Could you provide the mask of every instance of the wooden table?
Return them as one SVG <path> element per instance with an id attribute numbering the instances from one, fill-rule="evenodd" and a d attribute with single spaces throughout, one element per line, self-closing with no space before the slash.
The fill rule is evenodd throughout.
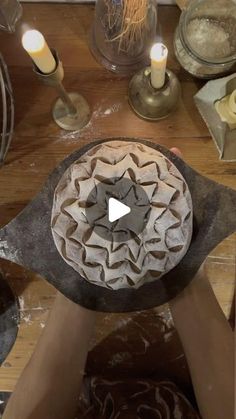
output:
<path id="1" fill-rule="evenodd" d="M 94 61 L 88 47 L 89 32 L 93 20 L 94 6 L 83 5 L 31 4 L 24 4 L 23 23 L 14 36 L 0 32 L 0 49 L 8 65 L 14 90 L 16 114 L 15 132 L 13 142 L 5 165 L 0 171 L 0 225 L 3 226 L 19 213 L 41 188 L 48 175 L 57 164 L 75 150 L 96 139 L 109 137 L 122 136 L 148 138 L 167 147 L 175 146 L 181 149 L 188 164 L 205 176 L 236 189 L 236 164 L 219 162 L 217 152 L 206 126 L 194 105 L 193 96 L 203 84 L 189 76 L 179 65 L 174 56 L 172 43 L 174 30 L 178 22 L 179 14 L 177 7 L 165 6 L 159 8 L 159 24 L 162 28 L 163 39 L 169 50 L 168 66 L 175 72 L 181 81 L 183 94 L 178 110 L 168 118 L 157 123 L 149 123 L 137 118 L 130 109 L 127 99 L 128 78 L 122 78 L 107 71 Z M 0 370 L 0 390 L 12 390 L 22 370 L 29 358 L 44 327 L 47 314 L 54 300 L 55 290 L 44 280 L 37 275 L 6 261 L 1 261 L 0 265 L 2 272 L 20 299 L 21 315 L 21 325 L 15 346 Z M 50 46 L 56 47 L 63 62 L 65 70 L 65 84 L 68 89 L 81 92 L 87 99 L 93 111 L 92 118 L 87 127 L 79 133 L 72 133 L 61 130 L 54 123 L 51 116 L 51 106 L 56 94 L 54 90 L 43 85 L 37 80 L 27 56 L 21 47 L 20 36 L 24 26 L 34 27 L 43 32 Z M 137 318 L 154 321 L 159 315 L 165 320 L 167 327 L 167 334 L 164 341 L 166 345 L 171 344 L 172 375 L 184 375 L 183 382 L 187 381 L 180 348 L 176 353 L 176 348 L 179 344 L 166 307 L 132 315 L 99 315 L 96 336 L 91 346 L 98 348 L 102 340 L 108 341 L 116 329 L 125 326 L 129 323 L 137 325 Z M 207 270 L 216 295 L 226 315 L 229 316 L 234 288 L 235 270 L 236 235 L 233 235 L 218 246 L 207 259 Z M 111 363 L 118 365 L 119 357 L 114 353 Z M 162 355 L 167 352 L 164 345 Z"/>

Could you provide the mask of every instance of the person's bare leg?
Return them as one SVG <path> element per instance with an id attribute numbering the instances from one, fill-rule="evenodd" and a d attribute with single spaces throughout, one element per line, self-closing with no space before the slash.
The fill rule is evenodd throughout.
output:
<path id="1" fill-rule="evenodd" d="M 234 339 L 232 330 L 217 301 L 211 286 L 204 274 L 203 266 L 190 284 L 182 293 L 170 302 L 170 306 L 175 325 L 181 339 L 188 363 L 199 408 L 203 419 L 233 419 L 234 415 Z M 177 148 L 172 148 L 171 151 L 181 158 L 183 158 L 181 151 Z"/>
<path id="2" fill-rule="evenodd" d="M 233 419 L 234 415 L 234 343 L 233 332 L 218 303 L 210 284 L 204 275 L 204 271 L 202 268 L 188 287 L 178 296 L 170 302 L 170 306 L 176 328 L 179 334 L 189 366 L 195 392 L 199 408 L 203 419 Z"/>
<path id="3" fill-rule="evenodd" d="M 89 341 L 93 330 L 95 319 L 95 313 L 85 309 L 80 306 L 73 303 L 60 294 L 58 294 L 45 328 L 33 354 L 28 364 L 22 374 L 8 403 L 3 419 L 74 419 L 82 379 L 88 350 Z"/>

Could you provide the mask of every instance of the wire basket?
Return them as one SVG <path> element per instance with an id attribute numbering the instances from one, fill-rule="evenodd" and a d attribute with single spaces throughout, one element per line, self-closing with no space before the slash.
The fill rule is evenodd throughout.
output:
<path id="1" fill-rule="evenodd" d="M 0 142 L 0 166 L 3 165 L 5 159 L 11 143 L 13 134 L 14 126 L 14 103 L 11 83 L 7 67 L 1 54 L 0 55 L 0 95 L 1 93 L 0 102 L 0 108 L 2 105 L 2 116 L 0 112 L 1 127 Z"/>

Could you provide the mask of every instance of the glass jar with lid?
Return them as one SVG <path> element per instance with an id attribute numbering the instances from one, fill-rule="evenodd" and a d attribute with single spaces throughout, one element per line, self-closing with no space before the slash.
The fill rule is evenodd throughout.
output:
<path id="1" fill-rule="evenodd" d="M 174 43 L 175 51 L 178 60 L 184 69 L 193 75 L 200 78 L 212 78 L 233 70 L 236 63 L 236 4 L 235 0 L 205 0 L 191 0 L 186 9 L 182 12 L 179 25 L 176 31 Z"/>

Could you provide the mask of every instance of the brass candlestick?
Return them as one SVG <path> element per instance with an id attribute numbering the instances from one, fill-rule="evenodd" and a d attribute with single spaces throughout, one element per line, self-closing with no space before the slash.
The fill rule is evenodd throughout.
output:
<path id="1" fill-rule="evenodd" d="M 88 104 L 84 97 L 79 94 L 74 92 L 70 93 L 67 93 L 62 83 L 64 76 L 64 72 L 62 64 L 58 57 L 57 53 L 54 49 L 50 49 L 55 59 L 56 63 L 56 68 L 52 73 L 46 74 L 42 73 L 34 64 L 34 70 L 40 80 L 45 84 L 52 87 L 56 88 L 59 96 L 54 105 L 52 111 L 54 121 L 62 128 L 66 130 L 77 130 L 81 129 L 89 123 L 90 117 L 90 109 Z"/>
<path id="2" fill-rule="evenodd" d="M 166 117 L 176 108 L 181 92 L 180 84 L 174 73 L 167 69 L 165 77 L 165 82 L 162 88 L 158 89 L 154 88 L 151 83 L 151 68 L 149 67 L 143 69 L 134 75 L 130 82 L 128 95 L 130 104 L 135 113 L 139 116 L 145 119 L 155 121 Z"/>

